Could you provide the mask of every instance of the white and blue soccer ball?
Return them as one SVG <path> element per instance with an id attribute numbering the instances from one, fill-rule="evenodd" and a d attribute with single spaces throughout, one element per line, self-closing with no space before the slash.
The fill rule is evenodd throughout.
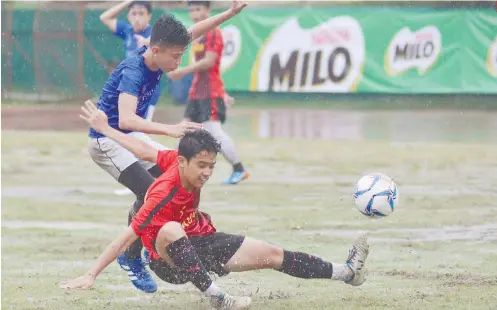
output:
<path id="1" fill-rule="evenodd" d="M 362 177 L 357 183 L 355 189 L 353 198 L 356 208 L 364 215 L 372 217 L 384 217 L 390 215 L 395 209 L 398 203 L 398 192 L 397 187 L 392 178 L 380 173 L 372 173 Z"/>

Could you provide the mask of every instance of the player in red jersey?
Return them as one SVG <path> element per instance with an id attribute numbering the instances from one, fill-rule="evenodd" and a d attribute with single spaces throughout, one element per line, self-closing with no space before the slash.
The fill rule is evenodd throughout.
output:
<path id="1" fill-rule="evenodd" d="M 234 103 L 234 99 L 225 92 L 224 85 L 221 76 L 220 64 L 224 47 L 222 32 L 219 27 L 210 31 L 204 36 L 192 42 L 192 48 L 194 55 L 195 63 L 169 73 L 170 79 L 179 79 L 188 74 L 194 73 L 194 78 L 189 93 L 189 101 L 185 110 L 185 119 L 195 122 L 203 124 L 205 130 L 209 131 L 221 144 L 221 152 L 226 159 L 230 162 L 233 167 L 233 171 L 231 177 L 224 183 L 229 184 L 237 184 L 248 177 L 248 174 L 237 155 L 233 140 L 223 131 L 222 126 L 226 118 L 226 110 L 230 105 Z M 210 1 L 188 1 L 190 18 L 196 23 L 200 22 L 208 18 L 210 14 Z"/>
<path id="2" fill-rule="evenodd" d="M 62 284 L 61 288 L 67 289 L 92 287 L 96 277 L 130 245 L 140 237 L 144 245 L 151 253 L 150 267 L 158 277 L 169 283 L 180 284 L 191 282 L 210 299 L 211 305 L 216 309 L 244 309 L 251 305 L 250 297 L 241 297 L 225 294 L 213 281 L 207 272 L 213 272 L 223 277 L 229 273 L 261 269 L 273 269 L 295 277 L 339 280 L 354 286 L 361 285 L 365 280 L 365 271 L 364 266 L 369 250 L 365 235 L 361 235 L 354 243 L 345 264 L 330 263 L 310 254 L 288 251 L 266 242 L 242 236 L 217 232 L 209 216 L 198 209 L 200 198 L 200 190 L 212 174 L 220 146 L 210 133 L 204 130 L 189 132 L 181 139 L 178 150 L 157 150 L 141 140 L 116 130 L 109 126 L 106 115 L 94 106 L 91 101 L 87 101 L 82 117 L 96 130 L 114 140 L 140 158 L 150 161 L 156 161 L 164 172 L 151 186 L 147 193 L 145 202 L 128 229 L 110 244 L 91 269 L 83 276 Z"/>

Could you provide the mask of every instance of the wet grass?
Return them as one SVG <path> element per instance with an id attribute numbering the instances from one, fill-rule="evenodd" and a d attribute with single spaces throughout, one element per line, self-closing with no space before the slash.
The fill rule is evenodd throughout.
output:
<path id="1" fill-rule="evenodd" d="M 245 234 L 279 244 L 288 249 L 311 252 L 333 261 L 342 262 L 353 239 L 359 230 L 371 231 L 371 254 L 368 260 L 369 276 L 364 286 L 355 289 L 337 282 L 294 279 L 276 272 L 264 271 L 230 275 L 217 281 L 230 292 L 254 295 L 254 309 L 290 310 L 310 309 L 493 309 L 497 304 L 497 210 L 493 186 L 497 181 L 497 149 L 494 145 L 453 143 L 416 145 L 379 142 L 337 142 L 276 139 L 270 140 L 252 139 L 240 133 L 244 128 L 234 132 L 238 149 L 251 173 L 251 178 L 241 186 L 227 187 L 220 184 L 231 169 L 221 158 L 215 173 L 203 191 L 201 208 L 212 215 L 218 230 Z M 86 152 L 86 137 L 84 133 L 22 132 L 2 131 L 2 309 L 210 309 L 192 285 L 176 286 L 160 283 L 159 293 L 148 295 L 136 291 L 115 263 L 101 275 L 94 290 L 65 293 L 56 287 L 59 281 L 82 274 L 105 246 L 123 229 L 132 196 L 117 197 L 111 192 L 120 187 L 93 163 Z M 353 208 L 351 198 L 354 183 L 364 172 L 381 171 L 395 178 L 399 186 L 400 206 L 389 218 L 374 220 L 364 217 Z M 174 140 L 158 138 L 164 144 L 174 146 Z M 455 225 L 460 230 L 449 230 Z"/>

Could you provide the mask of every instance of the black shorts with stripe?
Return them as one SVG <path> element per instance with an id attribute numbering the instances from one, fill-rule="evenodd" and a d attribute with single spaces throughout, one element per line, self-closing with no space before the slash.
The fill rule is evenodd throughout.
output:
<path id="1" fill-rule="evenodd" d="M 212 99 L 190 99 L 187 103 L 184 116 L 194 122 L 198 123 L 202 123 L 211 120 L 217 120 L 224 124 L 226 117 L 226 108 L 225 103 L 223 98 L 216 98 Z"/>
<path id="2" fill-rule="evenodd" d="M 195 249 L 200 260 L 207 271 L 216 273 L 220 277 L 229 274 L 223 267 L 233 256 L 238 250 L 242 244 L 245 238 L 245 236 L 228 234 L 220 232 L 217 232 L 210 235 L 189 237 L 190 242 Z M 151 259 L 149 267 L 159 278 L 168 283 L 175 284 L 183 284 L 189 281 L 185 272 L 176 267 L 170 266 L 166 261 Z"/>

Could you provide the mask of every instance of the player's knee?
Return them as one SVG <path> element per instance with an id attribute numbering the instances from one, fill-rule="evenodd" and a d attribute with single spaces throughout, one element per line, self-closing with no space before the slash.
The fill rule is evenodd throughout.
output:
<path id="1" fill-rule="evenodd" d="M 283 249 L 275 245 L 273 245 L 263 241 L 262 240 L 259 246 L 258 257 L 264 257 L 261 261 L 262 265 L 261 268 L 269 268 L 276 269 L 280 267 L 283 261 L 284 253 Z"/>
<path id="2" fill-rule="evenodd" d="M 160 238 L 161 243 L 166 244 L 166 246 L 181 238 L 186 236 L 186 233 L 183 228 L 181 224 L 177 222 L 172 221 L 167 223 L 161 228 L 157 237 L 158 242 Z"/>
<path id="3" fill-rule="evenodd" d="M 173 262 L 167 254 L 167 247 L 171 244 L 180 239 L 187 236 L 180 223 L 176 222 L 168 222 L 160 229 L 155 241 L 155 248 L 160 257 L 173 266 Z"/>
<path id="4" fill-rule="evenodd" d="M 267 244 L 267 253 L 268 263 L 270 268 L 279 268 L 281 265 L 283 261 L 284 254 L 284 250 L 281 248 L 277 246 L 271 244 Z"/>

